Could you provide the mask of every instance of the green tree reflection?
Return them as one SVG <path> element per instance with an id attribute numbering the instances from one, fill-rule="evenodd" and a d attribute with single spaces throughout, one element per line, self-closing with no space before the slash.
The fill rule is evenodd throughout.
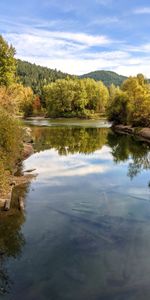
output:
<path id="1" fill-rule="evenodd" d="M 100 149 L 105 145 L 107 141 L 108 129 L 106 128 L 98 129 L 100 128 L 85 128 L 57 127 L 47 128 L 35 127 L 34 129 L 33 127 L 33 132 L 35 140 L 35 147 L 37 151 L 54 148 L 61 155 L 80 153 L 88 154 L 92 153 L 98 149 Z"/>
<path id="2" fill-rule="evenodd" d="M 11 209 L 7 212 L 0 212 L 0 294 L 4 294 L 8 292 L 10 288 L 12 283 L 8 273 L 6 265 L 7 265 L 7 260 L 12 257 L 15 259 L 19 257 L 21 255 L 22 249 L 25 244 L 25 240 L 23 235 L 21 231 L 21 227 L 22 225 L 25 221 L 25 216 L 24 212 L 20 211 L 18 207 L 18 196 L 22 196 L 24 198 L 28 191 L 29 184 L 24 185 L 18 188 L 14 189 L 13 197 L 11 205 Z"/>
<path id="3" fill-rule="evenodd" d="M 117 163 L 128 161 L 130 159 L 131 161 L 129 162 L 128 171 L 128 176 L 132 179 L 139 173 L 143 170 L 147 170 L 150 169 L 150 148 L 148 144 L 144 142 L 142 142 L 138 140 L 132 136 L 128 135 L 124 135 L 117 133 L 109 132 L 108 137 L 108 144 L 111 148 L 111 152 L 113 156 L 114 162 Z"/>
<path id="4" fill-rule="evenodd" d="M 85 128 L 69 127 L 33 127 L 33 133 L 35 141 L 35 147 L 37 151 L 41 151 L 46 149 L 50 149 L 54 148 L 61 155 L 65 155 L 78 153 L 89 154 L 95 151 L 101 149 L 105 145 L 110 147 L 113 159 L 116 164 L 130 160 L 128 168 L 128 175 L 131 179 L 143 170 L 148 170 L 150 167 L 150 148 L 146 142 L 142 142 L 131 136 L 115 133 L 107 128 Z"/>

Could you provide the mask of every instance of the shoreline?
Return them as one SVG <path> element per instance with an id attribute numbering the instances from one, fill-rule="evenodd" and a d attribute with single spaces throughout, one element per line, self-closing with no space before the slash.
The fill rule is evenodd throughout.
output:
<path id="1" fill-rule="evenodd" d="M 105 115 L 102 115 L 96 114 L 90 117 L 83 117 L 73 116 L 75 117 L 67 116 L 60 116 L 56 117 L 56 116 L 54 117 L 50 116 L 52 117 L 44 116 L 36 116 L 22 117 L 22 119 L 26 121 L 27 120 L 52 120 L 67 119 L 85 120 L 92 120 L 107 119 Z"/>
<path id="2" fill-rule="evenodd" d="M 12 198 L 13 188 L 23 184 L 25 184 L 29 182 L 36 177 L 36 175 L 30 174 L 24 174 L 27 172 L 22 172 L 22 174 L 18 175 L 17 176 L 17 172 L 19 169 L 19 165 L 21 164 L 28 158 L 35 153 L 34 152 L 32 137 L 29 128 L 26 128 L 26 136 L 24 136 L 23 145 L 22 143 L 23 147 L 22 156 L 20 160 L 16 165 L 12 174 L 9 175 L 9 187 L 8 191 L 4 194 L 0 195 L 0 210 L 1 212 L 8 211 L 10 208 Z M 32 170 L 27 171 L 30 172 L 32 172 Z"/>
<path id="3" fill-rule="evenodd" d="M 138 128 L 140 127 L 131 127 L 133 126 L 118 124 L 120 125 L 112 125 L 112 127 L 111 127 L 113 131 L 124 134 L 128 135 L 132 135 L 137 137 L 142 141 L 146 141 L 144 142 L 150 143 L 150 128 L 148 127 Z"/>

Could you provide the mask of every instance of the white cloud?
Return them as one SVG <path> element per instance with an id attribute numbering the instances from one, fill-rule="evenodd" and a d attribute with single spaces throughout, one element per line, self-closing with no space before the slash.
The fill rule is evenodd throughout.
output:
<path id="1" fill-rule="evenodd" d="M 25 169 L 33 168 L 33 162 L 36 169 L 36 173 L 38 173 L 40 178 L 40 182 L 47 183 L 49 184 L 52 179 L 58 184 L 59 182 L 59 178 L 71 177 L 76 176 L 87 176 L 91 174 L 101 174 L 106 172 L 110 170 L 111 166 L 106 163 L 101 162 L 105 160 L 110 160 L 109 148 L 104 146 L 102 149 L 90 155 L 85 156 L 81 154 L 77 154 L 65 156 L 59 156 L 55 150 L 48 150 L 38 153 L 34 154 L 34 156 L 30 157 L 25 163 Z M 98 162 L 93 164 L 93 159 L 94 161 L 98 160 Z M 59 183 L 62 184 L 62 182 Z"/>
<path id="2" fill-rule="evenodd" d="M 150 14 L 150 7 L 138 7 L 140 8 L 136 8 L 134 11 L 135 14 Z"/>
<path id="3" fill-rule="evenodd" d="M 103 35 L 96 35 L 80 32 L 71 32 L 36 29 L 32 25 L 29 32 L 29 27 L 24 27 L 22 33 L 12 32 L 3 35 L 7 40 L 14 45 L 17 51 L 17 57 L 24 60 L 44 66 L 57 69 L 71 74 L 79 75 L 93 71 L 102 69 L 116 71 L 123 75 L 132 75 L 141 72 L 148 77 L 150 77 L 150 43 L 135 46 L 129 45 L 122 41 L 113 40 L 107 36 Z"/>
<path id="4" fill-rule="evenodd" d="M 37 30 L 33 29 L 30 33 L 11 33 L 5 34 L 6 39 L 13 44 L 16 48 L 18 56 L 22 56 L 31 57 L 31 56 L 50 58 L 51 56 L 54 60 L 57 58 L 71 58 L 76 55 L 78 56 L 83 50 L 85 51 L 92 47 L 99 47 L 107 45 L 113 42 L 108 37 L 101 35 L 91 35 L 84 33 L 79 33 L 63 32 L 55 31 Z"/>
<path id="5" fill-rule="evenodd" d="M 138 64 L 134 65 L 121 65 L 115 68 L 114 67 L 114 71 L 120 74 L 123 74 L 127 76 L 133 76 L 138 74 L 139 73 L 143 73 L 148 79 L 150 76 L 150 59 L 149 57 L 149 61 L 145 62 L 146 61 L 142 61 Z"/>

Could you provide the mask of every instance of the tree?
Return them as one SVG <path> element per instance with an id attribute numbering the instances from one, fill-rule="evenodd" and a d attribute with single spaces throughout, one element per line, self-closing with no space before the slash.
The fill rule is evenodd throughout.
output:
<path id="1" fill-rule="evenodd" d="M 109 120 L 114 122 L 116 124 L 122 124 L 120 123 L 127 124 L 128 122 L 128 97 L 126 93 L 120 90 L 115 96 L 111 103 L 110 104 L 107 110 L 108 118 Z"/>
<path id="2" fill-rule="evenodd" d="M 20 112 L 27 116 L 28 115 L 32 114 L 33 109 L 32 105 L 33 105 L 34 96 L 32 91 L 31 88 L 27 87 L 25 87 L 21 84 L 13 84 L 7 87 L 5 86 L 0 86 L 0 107 L 4 108 L 6 111 L 12 114 L 19 114 Z"/>
<path id="3" fill-rule="evenodd" d="M 137 77 L 130 77 L 124 82 L 122 86 L 122 90 L 125 91 L 129 99 L 129 105 L 128 118 L 129 124 L 133 125 L 134 126 L 150 126 L 150 89 L 143 75 L 138 73 Z"/>
<path id="4" fill-rule="evenodd" d="M 54 117 L 64 116 L 67 117 L 71 117 L 75 116 L 80 117 L 87 117 L 93 116 L 94 113 L 104 113 L 109 97 L 108 89 L 104 85 L 102 82 L 97 82 L 92 79 L 85 79 L 71 78 L 67 77 L 66 79 L 60 79 L 55 82 L 48 85 L 44 87 L 44 93 L 45 101 L 47 104 L 48 115 Z"/>
<path id="5" fill-rule="evenodd" d="M 115 123 L 120 123 L 135 126 L 150 126 L 150 87 L 149 85 L 142 74 L 138 74 L 137 77 L 130 77 L 126 80 L 123 83 L 120 90 L 119 89 L 115 91 L 114 87 L 111 87 L 110 102 L 109 106 L 108 107 L 108 118 Z"/>
<path id="6" fill-rule="evenodd" d="M 14 57 L 15 54 L 15 50 L 12 45 L 9 45 L 0 34 L 0 85 L 8 86 L 15 82 L 15 81 L 16 61 Z"/>
<path id="7" fill-rule="evenodd" d="M 17 161 L 21 158 L 22 152 L 22 129 L 18 121 L 10 114 L 4 109 L 0 107 L 0 195 L 6 191 L 7 191 L 9 184 L 9 176 L 10 174 L 13 170 L 15 166 Z"/>

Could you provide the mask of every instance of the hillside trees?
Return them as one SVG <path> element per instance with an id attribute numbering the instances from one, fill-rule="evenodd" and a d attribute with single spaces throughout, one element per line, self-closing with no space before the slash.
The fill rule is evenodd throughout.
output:
<path id="1" fill-rule="evenodd" d="M 42 106 L 45 107 L 45 104 L 43 96 L 43 86 L 55 81 L 58 79 L 61 79 L 66 78 L 67 74 L 64 73 L 55 69 L 51 69 L 46 67 L 39 66 L 28 62 L 22 61 L 18 59 L 17 62 L 17 66 L 16 70 L 19 80 L 25 87 L 29 87 L 32 88 L 33 92 L 40 97 Z"/>

